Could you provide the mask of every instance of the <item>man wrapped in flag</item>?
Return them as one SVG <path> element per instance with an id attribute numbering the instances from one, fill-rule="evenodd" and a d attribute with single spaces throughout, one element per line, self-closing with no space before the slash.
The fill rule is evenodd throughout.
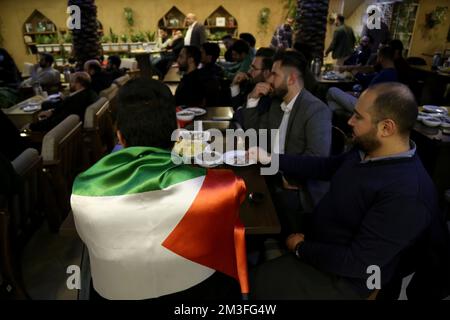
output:
<path id="1" fill-rule="evenodd" d="M 246 192 L 244 182 L 228 170 L 209 170 L 171 162 L 172 132 L 177 129 L 174 99 L 168 88 L 158 81 L 143 79 L 130 80 L 120 91 L 117 121 L 119 142 L 126 148 L 105 157 L 88 170 L 78 176 L 74 184 L 71 202 L 77 231 L 89 251 L 93 287 L 100 296 L 107 299 L 150 299 L 160 297 L 211 299 L 233 298 L 238 279 L 243 294 L 248 293 L 248 288 L 244 230 L 239 220 L 238 213 Z"/>

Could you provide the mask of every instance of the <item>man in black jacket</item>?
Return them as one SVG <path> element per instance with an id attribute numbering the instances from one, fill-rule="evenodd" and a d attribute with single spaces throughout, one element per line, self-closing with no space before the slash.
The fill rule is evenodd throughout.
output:
<path id="1" fill-rule="evenodd" d="M 91 80 L 89 75 L 84 72 L 77 72 L 72 75 L 71 80 L 70 89 L 72 93 L 53 109 L 42 111 L 39 115 L 40 121 L 30 124 L 30 129 L 34 131 L 49 131 L 71 114 L 75 114 L 79 116 L 81 121 L 83 121 L 85 112 L 88 106 L 95 102 L 98 98 L 98 95 L 90 88 Z"/>
<path id="2" fill-rule="evenodd" d="M 186 24 L 188 27 L 185 38 L 184 39 L 184 44 L 187 45 L 191 45 L 196 47 L 200 49 L 201 45 L 205 42 L 206 42 L 206 36 L 205 27 L 197 21 L 197 17 L 192 13 L 188 13 L 186 17 Z"/>

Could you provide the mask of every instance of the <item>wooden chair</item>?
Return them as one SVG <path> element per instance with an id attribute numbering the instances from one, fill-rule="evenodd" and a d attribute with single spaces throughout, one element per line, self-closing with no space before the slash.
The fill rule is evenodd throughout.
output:
<path id="1" fill-rule="evenodd" d="M 42 154 L 44 169 L 44 177 L 49 189 L 45 194 L 48 207 L 48 219 L 49 227 L 52 232 L 57 232 L 62 222 L 70 210 L 70 192 L 74 178 L 83 169 L 82 164 L 81 157 L 82 123 L 77 115 L 71 115 L 44 136 L 42 147 Z"/>
<path id="2" fill-rule="evenodd" d="M 22 184 L 20 189 L 17 193 L 10 197 L 0 196 L 0 265 L 2 277 L 7 286 L 10 296 L 15 299 L 29 299 L 23 282 L 21 268 L 21 254 L 26 244 L 43 220 L 43 213 L 44 209 L 42 193 L 42 158 L 36 149 L 27 149 L 12 162 L 14 169 L 21 178 Z"/>
<path id="3" fill-rule="evenodd" d="M 131 78 L 128 74 L 127 74 L 123 76 L 116 79 L 115 79 L 113 83 L 117 85 L 119 87 L 121 87 L 127 83 Z"/>
<path id="4" fill-rule="evenodd" d="M 104 97 L 108 99 L 110 101 L 115 97 L 117 93 L 119 88 L 117 84 L 113 83 L 110 87 L 100 92 L 100 97 Z"/>
<path id="5" fill-rule="evenodd" d="M 88 167 L 100 159 L 104 155 L 112 150 L 114 146 L 114 132 L 109 110 L 110 104 L 106 98 L 102 97 L 100 99 L 86 109 L 83 127 L 83 138 L 84 144 L 83 148 L 84 162 Z"/>

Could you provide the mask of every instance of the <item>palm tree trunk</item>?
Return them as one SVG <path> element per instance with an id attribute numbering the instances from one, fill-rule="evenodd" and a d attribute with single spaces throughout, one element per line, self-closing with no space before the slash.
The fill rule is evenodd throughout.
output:
<path id="1" fill-rule="evenodd" d="M 298 31 L 293 42 L 307 45 L 313 58 L 317 57 L 323 59 L 324 45 L 326 33 L 328 10 L 329 0 L 297 0 L 297 6 L 296 19 Z"/>
<path id="2" fill-rule="evenodd" d="M 97 7 L 95 4 L 95 0 L 68 0 L 68 6 L 75 5 L 81 8 L 81 29 L 77 30 L 77 29 L 72 30 L 74 55 L 77 61 L 77 69 L 82 70 L 85 62 L 92 59 L 99 59 L 101 54 L 100 45 L 97 22 Z"/>

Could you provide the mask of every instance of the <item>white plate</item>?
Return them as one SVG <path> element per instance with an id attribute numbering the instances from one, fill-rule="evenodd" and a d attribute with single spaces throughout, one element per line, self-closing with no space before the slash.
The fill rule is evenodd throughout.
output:
<path id="1" fill-rule="evenodd" d="M 437 106 L 429 105 L 425 105 L 424 104 L 423 109 L 428 112 L 433 113 L 447 114 L 448 112 L 446 108 Z"/>
<path id="2" fill-rule="evenodd" d="M 193 107 L 189 108 L 183 109 L 191 112 L 192 112 L 196 115 L 194 116 L 201 116 L 207 113 L 208 112 L 204 109 L 196 107 Z"/>
<path id="3" fill-rule="evenodd" d="M 40 105 L 28 105 L 24 107 L 21 109 L 25 112 L 33 112 L 41 109 Z"/>
<path id="4" fill-rule="evenodd" d="M 246 151 L 240 150 L 231 150 L 233 151 L 229 151 L 224 154 L 224 163 L 231 166 L 239 166 L 237 167 L 243 166 L 247 166 L 252 165 L 257 163 L 253 161 L 248 162 L 247 163 L 245 159 Z"/>

